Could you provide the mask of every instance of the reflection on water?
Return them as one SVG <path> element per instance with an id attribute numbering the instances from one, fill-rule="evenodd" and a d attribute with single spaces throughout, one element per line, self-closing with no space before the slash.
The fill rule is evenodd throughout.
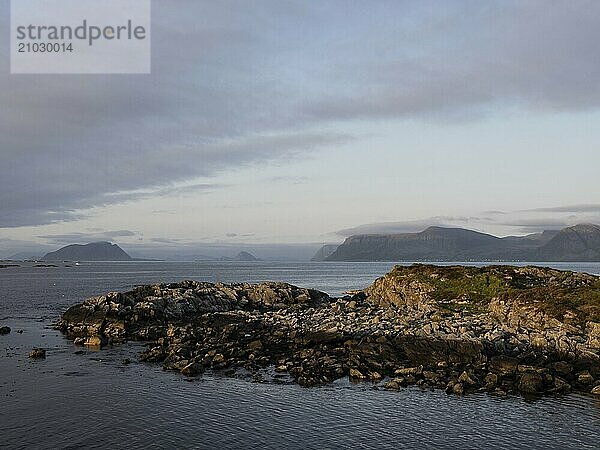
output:
<path id="1" fill-rule="evenodd" d="M 387 263 L 308 263 L 304 264 L 274 263 L 122 263 L 118 264 L 85 264 L 77 267 L 39 268 L 25 267 L 0 270 L 0 325 L 10 325 L 14 332 L 0 338 L 0 448 L 108 447 L 295 448 L 516 448 L 597 448 L 600 435 L 600 405 L 592 398 L 573 395 L 528 402 L 520 398 L 499 399 L 483 395 L 472 395 L 461 398 L 438 392 L 424 392 L 411 388 L 398 393 L 377 390 L 369 383 L 354 385 L 343 379 L 327 387 L 306 389 L 290 384 L 257 384 L 209 374 L 191 381 L 179 375 L 136 362 L 141 344 L 130 344 L 95 352 L 75 347 L 47 326 L 69 305 L 93 294 L 126 289 L 138 284 L 187 278 L 215 281 L 260 281 L 270 279 L 283 280 L 337 295 L 345 290 L 364 287 L 392 266 Z M 25 357 L 34 345 L 48 348 L 46 361 L 32 361 Z M 600 274 L 600 264 L 561 267 Z M 121 362 L 128 357 L 134 362 L 126 366 Z"/>

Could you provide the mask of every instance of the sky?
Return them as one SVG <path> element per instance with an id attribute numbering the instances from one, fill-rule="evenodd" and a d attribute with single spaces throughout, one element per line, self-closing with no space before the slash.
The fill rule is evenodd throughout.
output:
<path id="1" fill-rule="evenodd" d="M 458 226 L 500 235 L 523 234 L 588 222 L 600 223 L 600 52 L 600 1 L 565 1 L 305 1 L 269 0 L 243 1 L 153 0 L 152 5 L 152 72 L 148 75 L 10 75 L 8 38 L 0 48 L 0 256 L 33 248 L 54 248 L 68 243 L 107 240 L 149 252 L 156 248 L 219 245 L 230 246 L 337 242 L 354 233 L 419 231 L 429 225 Z M 9 28 L 9 0 L 0 0 L 0 29 Z"/>

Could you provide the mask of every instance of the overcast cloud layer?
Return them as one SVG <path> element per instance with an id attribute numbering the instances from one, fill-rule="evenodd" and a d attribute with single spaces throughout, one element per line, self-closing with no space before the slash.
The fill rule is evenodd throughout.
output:
<path id="1" fill-rule="evenodd" d="M 463 217 L 459 216 L 439 216 L 418 220 L 413 220 L 394 222 L 370 223 L 336 231 L 337 236 L 346 237 L 361 234 L 384 234 L 413 233 L 422 231 L 431 226 L 458 228 L 463 228 L 485 232 L 489 231 L 490 226 L 500 227 L 506 231 L 501 235 L 520 235 L 540 232 L 546 230 L 556 230 L 582 223 L 600 223 L 600 205 L 568 205 L 554 208 L 538 208 L 534 210 L 504 212 L 500 211 L 492 211 L 482 212 L 476 216 Z"/>
<path id="2" fill-rule="evenodd" d="M 0 68 L 0 228 L 42 225 L 85 218 L 89 209 L 176 193 L 180 189 L 200 194 L 225 188 L 212 177 L 250 165 L 316 158 L 323 149 L 343 147 L 359 138 L 351 124 L 393 119 L 457 123 L 479 120 L 498 110 L 540 113 L 595 111 L 600 105 L 600 1 L 517 1 L 495 2 L 465 1 L 319 1 L 212 1 L 154 0 L 153 4 L 152 75 L 138 76 L 9 76 L 8 43 L 3 41 Z M 598 217 L 596 199 L 582 198 L 577 211 Z M 8 28 L 8 0 L 0 0 L 0 28 Z M 569 218 L 554 219 L 550 212 L 570 213 L 561 207 L 539 210 L 558 223 L 569 223 Z M 86 235 L 45 236 L 53 242 L 77 240 Z M 537 215 L 523 219 L 520 231 L 533 230 Z M 481 229 L 487 219 L 502 224 L 502 218 L 493 214 L 476 218 Z M 425 223 L 457 223 L 438 217 Z M 390 227 L 407 230 L 419 223 Z"/>

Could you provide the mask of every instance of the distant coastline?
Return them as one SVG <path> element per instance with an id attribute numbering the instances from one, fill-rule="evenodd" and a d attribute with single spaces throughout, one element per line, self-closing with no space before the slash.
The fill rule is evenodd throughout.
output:
<path id="1" fill-rule="evenodd" d="M 334 251 L 322 259 L 326 261 L 482 261 L 508 262 L 513 261 L 561 262 L 591 262 L 600 261 L 600 226 L 591 224 L 581 224 L 559 230 L 549 230 L 539 233 L 523 236 L 496 237 L 492 235 L 459 228 L 430 227 L 420 233 L 386 234 L 370 234 L 350 236 Z"/>

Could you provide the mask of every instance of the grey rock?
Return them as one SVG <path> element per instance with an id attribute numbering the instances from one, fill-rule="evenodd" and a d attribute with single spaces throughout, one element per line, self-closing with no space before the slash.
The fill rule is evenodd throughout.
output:
<path id="1" fill-rule="evenodd" d="M 46 350 L 42 348 L 34 348 L 29 352 L 28 357 L 34 359 L 45 359 L 46 357 Z"/>
<path id="2" fill-rule="evenodd" d="M 536 372 L 527 372 L 522 375 L 519 380 L 518 386 L 520 391 L 525 394 L 539 394 L 543 392 L 543 381 L 541 376 Z"/>

